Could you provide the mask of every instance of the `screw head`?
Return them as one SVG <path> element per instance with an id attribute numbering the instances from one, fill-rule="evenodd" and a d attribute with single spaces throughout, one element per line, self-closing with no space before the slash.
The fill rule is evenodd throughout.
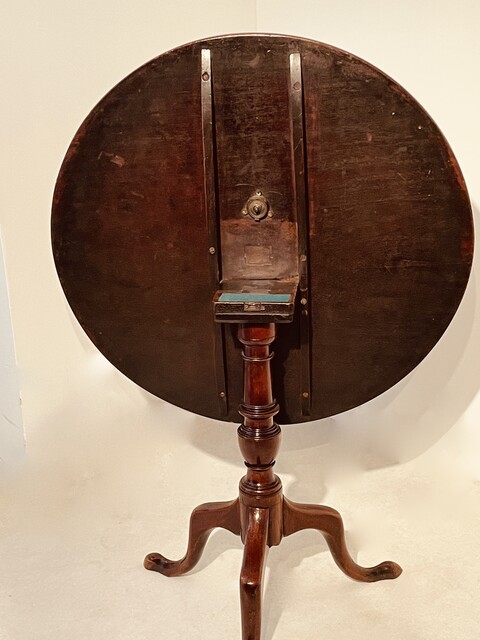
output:
<path id="1" fill-rule="evenodd" d="M 212 256 L 213 255 L 216 253 L 215 247 L 211 246 L 210 248 L 209 246 L 209 252 Z"/>

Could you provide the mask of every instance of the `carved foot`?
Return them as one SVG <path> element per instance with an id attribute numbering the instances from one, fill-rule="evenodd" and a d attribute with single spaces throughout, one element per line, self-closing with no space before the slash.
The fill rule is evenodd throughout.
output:
<path id="1" fill-rule="evenodd" d="M 269 516 L 269 509 L 249 507 L 247 527 L 245 536 L 243 561 L 240 578 L 240 591 L 242 626 L 242 640 L 260 640 L 261 628 L 261 616 L 262 582 L 265 564 L 267 548 Z"/>
<path id="2" fill-rule="evenodd" d="M 344 528 L 341 516 L 336 510 L 323 506 L 309 505 L 294 503 L 284 499 L 284 535 L 287 536 L 305 529 L 316 529 L 324 535 L 335 562 L 344 573 L 353 579 L 364 582 L 371 582 L 388 579 L 396 579 L 402 572 L 401 566 L 390 561 L 383 562 L 373 567 L 367 568 L 361 566 L 354 562 L 349 553 L 346 546 Z"/>
<path id="3" fill-rule="evenodd" d="M 181 560 L 172 561 L 157 553 L 148 554 L 143 562 L 146 569 L 159 572 L 166 576 L 179 576 L 191 570 L 198 562 L 210 534 L 214 528 L 223 528 L 235 534 L 240 535 L 239 499 L 233 501 L 209 503 L 198 506 L 191 514 L 188 547 L 185 555 Z"/>

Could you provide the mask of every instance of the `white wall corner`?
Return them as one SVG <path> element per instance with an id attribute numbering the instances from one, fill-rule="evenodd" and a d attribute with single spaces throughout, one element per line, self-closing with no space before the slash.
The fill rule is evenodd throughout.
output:
<path id="1" fill-rule="evenodd" d="M 18 371 L 16 361 L 7 282 L 1 235 L 0 232 L 0 470 L 12 469 L 23 458 L 25 450 L 25 441 L 23 425 Z"/>

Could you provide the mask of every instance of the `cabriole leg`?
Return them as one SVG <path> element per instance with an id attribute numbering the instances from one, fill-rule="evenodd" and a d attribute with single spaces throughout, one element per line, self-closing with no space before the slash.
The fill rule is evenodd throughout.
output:
<path id="1" fill-rule="evenodd" d="M 261 628 L 261 613 L 262 585 L 267 549 L 268 527 L 269 514 L 267 509 L 251 507 L 249 510 L 243 560 L 240 578 L 240 591 L 242 626 L 242 640 L 260 640 Z"/>
<path id="2" fill-rule="evenodd" d="M 325 506 L 310 505 L 291 502 L 284 498 L 283 517 L 283 531 L 285 536 L 292 534 L 305 529 L 316 529 L 324 535 L 335 562 L 344 573 L 353 579 L 364 582 L 372 582 L 381 580 L 397 578 L 402 572 L 401 566 L 391 561 L 385 561 L 373 567 L 367 568 L 361 566 L 354 562 L 346 547 L 344 527 L 340 514 L 335 510 Z"/>
<path id="3" fill-rule="evenodd" d="M 157 553 L 148 554 L 143 562 L 146 569 L 156 571 L 166 576 L 179 576 L 191 570 L 198 562 L 210 534 L 214 528 L 223 528 L 235 534 L 240 535 L 239 499 L 227 502 L 208 503 L 198 506 L 191 514 L 188 548 L 185 555 L 181 560 L 172 561 Z"/>

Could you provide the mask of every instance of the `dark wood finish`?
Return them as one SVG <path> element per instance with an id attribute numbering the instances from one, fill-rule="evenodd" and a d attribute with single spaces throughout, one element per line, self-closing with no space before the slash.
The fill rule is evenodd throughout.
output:
<path id="1" fill-rule="evenodd" d="M 242 625 L 242 640 L 259 640 L 261 636 L 262 581 L 264 572 L 268 541 L 269 519 L 269 509 L 253 507 L 248 510 L 248 517 L 244 543 L 244 554 L 240 577 L 240 594 Z"/>
<path id="2" fill-rule="evenodd" d="M 373 582 L 381 580 L 397 578 L 402 572 L 401 566 L 391 561 L 386 561 L 370 568 L 365 568 L 354 562 L 347 550 L 342 519 L 339 513 L 335 510 L 325 506 L 321 506 L 295 503 L 288 501 L 285 497 L 283 505 L 283 534 L 287 536 L 305 529 L 314 529 L 319 531 L 324 535 L 335 562 L 344 573 L 353 579 L 364 582 Z"/>
<path id="3" fill-rule="evenodd" d="M 188 548 L 184 557 L 178 561 L 172 561 L 157 553 L 152 553 L 146 556 L 144 563 L 146 569 L 157 571 L 167 576 L 179 576 L 191 570 L 198 562 L 210 534 L 214 528 L 222 528 L 230 531 L 236 535 L 240 535 L 239 501 L 238 499 L 228 502 L 207 503 L 199 506 L 191 513 Z"/>
<path id="4" fill-rule="evenodd" d="M 292 181 L 294 196 L 294 203 L 298 228 L 299 297 L 300 301 L 299 319 L 301 384 L 301 404 L 302 416 L 310 416 L 311 406 L 311 370 L 310 363 L 311 359 L 310 346 L 311 340 L 309 275 L 308 208 L 307 175 L 304 104 L 301 53 L 290 53 L 289 98 L 291 126 Z"/>
<path id="5" fill-rule="evenodd" d="M 457 162 L 438 128 L 416 101 L 392 79 L 359 58 L 324 44 L 283 36 L 254 35 L 214 38 L 180 47 L 153 60 L 123 80 L 100 102 L 80 128 L 66 156 L 55 191 L 52 226 L 55 261 L 64 290 L 75 315 L 97 347 L 122 372 L 144 388 L 174 404 L 203 415 L 236 421 L 243 381 L 237 364 L 241 348 L 233 330 L 216 327 L 212 310 L 212 275 L 221 256 L 225 279 L 236 277 L 246 254 L 250 264 L 241 271 L 245 277 L 297 277 L 297 209 L 307 195 L 309 290 L 306 300 L 311 330 L 308 359 L 299 294 L 294 322 L 280 327 L 273 373 L 282 424 L 333 415 L 367 401 L 397 383 L 427 355 L 452 319 L 466 286 L 472 258 L 472 218 L 466 189 Z M 301 60 L 301 87 L 304 131 L 292 139 L 290 65 Z M 274 214 L 257 222 L 241 212 L 258 189 Z M 272 265 L 255 266 L 257 244 L 272 248 Z M 203 80 L 202 53 L 210 51 L 210 78 Z M 210 97 L 216 130 L 208 129 Z M 302 157 L 305 163 L 305 186 L 300 175 Z M 217 212 L 217 228 L 211 218 Z"/>
<path id="6" fill-rule="evenodd" d="M 340 514 L 330 507 L 292 503 L 283 496 L 281 480 L 272 471 L 280 447 L 281 429 L 273 420 L 279 409 L 273 397 L 270 364 L 273 354 L 270 350 L 276 331 L 276 324 L 242 324 L 238 330 L 238 339 L 243 344 L 244 374 L 244 398 L 239 410 L 244 419 L 238 430 L 239 445 L 248 471 L 239 484 L 239 498 L 231 502 L 206 504 L 196 508 L 192 514 L 187 552 L 182 560 L 172 561 L 157 553 L 146 555 L 144 567 L 167 576 L 179 576 L 193 568 L 198 561 L 211 531 L 216 527 L 221 527 L 241 536 L 245 548 L 240 577 L 240 593 L 243 640 L 261 640 L 261 613 L 262 583 L 268 547 L 280 544 L 282 538 L 304 529 L 317 529 L 325 537 L 335 562 L 346 575 L 358 581 L 371 582 L 399 577 L 403 570 L 395 562 L 387 561 L 367 569 L 354 562 L 347 549 L 343 524 Z"/>
<path id="7" fill-rule="evenodd" d="M 239 446 L 247 468 L 246 474 L 240 482 L 240 511 L 242 526 L 242 537 L 244 541 L 251 517 L 250 513 L 252 509 L 260 508 L 268 510 L 268 533 L 267 542 L 269 546 L 278 545 L 282 537 L 281 515 L 282 487 L 281 481 L 272 471 L 280 447 L 281 430 L 278 424 L 274 422 L 274 416 L 279 412 L 279 407 L 273 397 L 270 365 L 273 355 L 269 348 L 276 335 L 276 323 L 261 325 L 239 325 L 238 338 L 243 345 L 244 397 L 239 410 L 244 419 L 238 430 Z"/>
<path id="8" fill-rule="evenodd" d="M 205 207 L 206 217 L 206 226 L 208 238 L 211 291 L 215 291 L 221 278 L 220 245 L 218 241 L 218 224 L 216 155 L 215 146 L 213 88 L 211 54 L 210 49 L 201 49 L 201 59 L 200 76 L 198 81 L 201 86 L 202 129 Z M 228 414 L 228 404 L 226 378 L 226 367 L 224 347 L 224 327 L 216 325 L 212 328 L 213 338 L 213 358 L 217 400 L 221 417 L 225 418 Z"/>

